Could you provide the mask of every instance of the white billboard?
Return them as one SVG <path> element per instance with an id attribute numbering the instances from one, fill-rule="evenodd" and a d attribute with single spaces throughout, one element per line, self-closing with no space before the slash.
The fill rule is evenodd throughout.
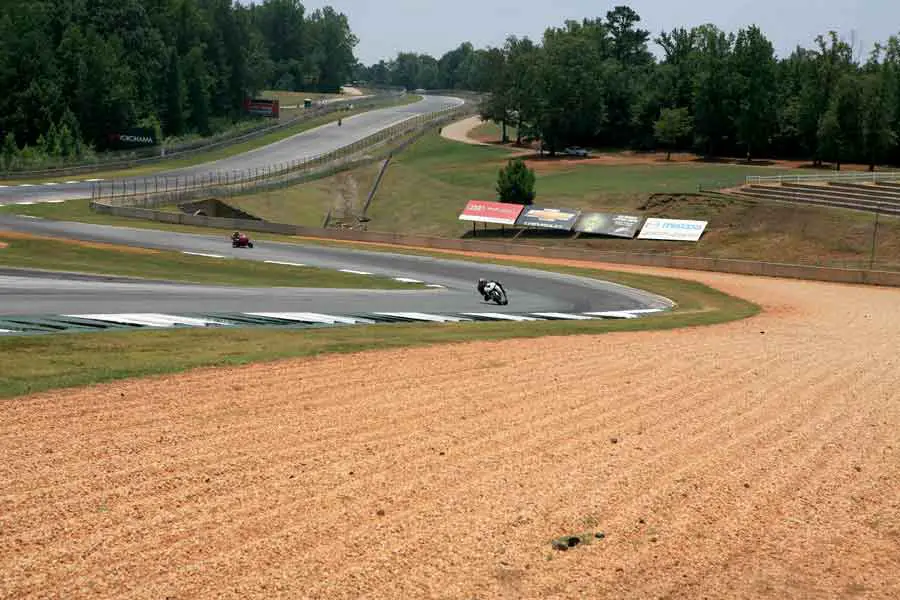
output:
<path id="1" fill-rule="evenodd" d="M 707 221 L 652 218 L 648 218 L 636 239 L 668 240 L 673 241 L 698 241 L 702 235 L 708 223 Z"/>

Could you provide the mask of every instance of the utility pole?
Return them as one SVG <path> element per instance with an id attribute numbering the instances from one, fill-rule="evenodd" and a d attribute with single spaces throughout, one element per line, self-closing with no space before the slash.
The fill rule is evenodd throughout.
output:
<path id="1" fill-rule="evenodd" d="M 876 250 L 877 231 L 878 229 L 880 211 L 876 210 L 875 222 L 874 222 L 872 242 L 871 250 L 870 255 L 870 263 L 869 270 L 873 269 L 874 262 Z"/>

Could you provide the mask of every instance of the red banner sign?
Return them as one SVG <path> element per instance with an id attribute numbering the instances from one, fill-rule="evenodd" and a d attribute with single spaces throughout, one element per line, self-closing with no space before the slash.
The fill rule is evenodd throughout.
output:
<path id="1" fill-rule="evenodd" d="M 459 216 L 460 220 L 510 225 L 514 225 L 523 208 L 523 205 L 473 200 L 469 201 L 463 212 Z"/>
<path id="2" fill-rule="evenodd" d="M 280 109 L 279 100 L 261 99 L 255 99 L 245 98 L 244 103 L 244 109 L 249 114 L 259 115 L 274 118 L 279 118 Z"/>

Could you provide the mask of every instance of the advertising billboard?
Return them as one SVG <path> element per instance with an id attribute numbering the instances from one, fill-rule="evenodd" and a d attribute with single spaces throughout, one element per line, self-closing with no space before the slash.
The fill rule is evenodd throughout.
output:
<path id="1" fill-rule="evenodd" d="M 580 215 L 580 211 L 576 210 L 536 207 L 528 207 L 523 210 L 518 219 L 516 224 L 523 227 L 527 227 L 551 229 L 570 231 Z"/>
<path id="2" fill-rule="evenodd" d="M 247 114 L 255 115 L 274 118 L 279 118 L 280 110 L 279 101 L 270 99 L 254 99 L 246 98 L 244 102 L 244 109 Z"/>
<path id="3" fill-rule="evenodd" d="M 517 204 L 471 200 L 459 216 L 459 220 L 508 225 L 514 225 L 519 215 L 523 208 L 523 205 Z"/>
<path id="4" fill-rule="evenodd" d="M 648 218 L 640 232 L 638 239 L 664 240 L 675 241 L 698 241 L 702 235 L 708 223 L 708 221 L 667 219 L 657 218 Z"/>
<path id="5" fill-rule="evenodd" d="M 156 145 L 160 142 L 157 138 L 156 133 L 153 128 L 131 128 L 120 132 L 116 132 L 108 134 L 108 142 L 110 147 L 116 149 L 124 149 Z"/>
<path id="6" fill-rule="evenodd" d="M 583 214 L 574 227 L 576 232 L 627 238 L 634 238 L 644 218 L 638 216 L 593 212 Z"/>

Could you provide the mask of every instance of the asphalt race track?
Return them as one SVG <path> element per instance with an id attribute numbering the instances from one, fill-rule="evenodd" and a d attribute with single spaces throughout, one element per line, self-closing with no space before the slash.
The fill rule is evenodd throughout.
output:
<path id="1" fill-rule="evenodd" d="M 329 269 L 341 269 L 382 277 L 405 278 L 431 286 L 407 290 L 374 290 L 282 288 L 250 288 L 143 281 L 106 277 L 78 277 L 0 270 L 0 315 L 125 314 L 160 313 L 195 314 L 260 312 L 265 313 L 304 312 L 334 315 L 410 312 L 430 314 L 490 313 L 516 315 L 553 314 L 576 315 L 587 313 L 666 310 L 672 307 L 668 300 L 646 292 L 598 280 L 536 270 L 411 255 L 256 240 L 254 249 L 233 249 L 227 234 L 205 235 L 43 220 L 2 214 L 0 229 L 89 241 L 180 251 L 215 257 L 277 262 Z M 507 307 L 485 302 L 473 287 L 479 277 L 500 279 L 511 297 Z"/>
<path id="2" fill-rule="evenodd" d="M 343 119 L 342 126 L 330 123 L 240 155 L 199 165 L 154 173 L 156 177 L 196 176 L 210 173 L 246 170 L 265 167 L 311 157 L 338 149 L 377 132 L 414 117 L 461 104 L 462 100 L 453 97 L 433 96 L 424 96 L 422 100 L 413 104 L 385 108 L 369 111 Z M 24 202 L 42 202 L 89 198 L 94 179 L 92 175 L 77 178 L 63 177 L 68 181 L 20 185 L 12 183 L 0 187 L 0 205 Z M 145 181 L 142 177 L 116 179 L 115 182 Z"/>

